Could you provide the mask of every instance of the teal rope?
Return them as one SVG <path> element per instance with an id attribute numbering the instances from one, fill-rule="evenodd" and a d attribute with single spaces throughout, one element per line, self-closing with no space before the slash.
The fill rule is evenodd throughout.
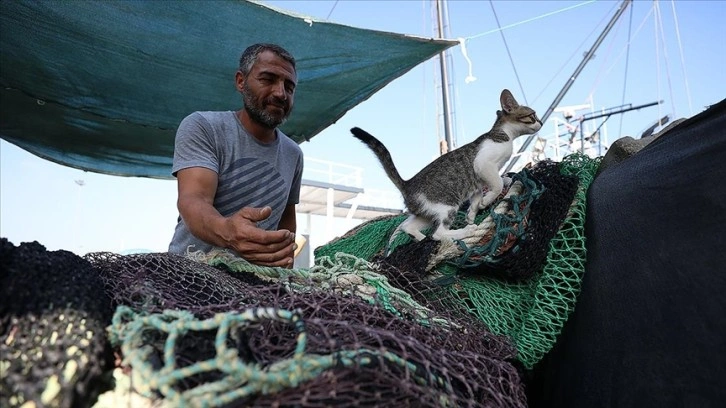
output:
<path id="1" fill-rule="evenodd" d="M 483 245 L 468 246 L 465 242 L 459 240 L 455 241 L 463 253 L 455 259 L 450 259 L 449 263 L 459 269 L 474 267 L 483 263 L 493 264 L 497 261 L 493 258 L 498 255 L 499 249 L 507 241 L 510 233 L 519 238 L 526 232 L 526 226 L 523 220 L 529 215 L 532 203 L 539 198 L 544 190 L 544 186 L 532 178 L 528 169 L 524 169 L 512 176 L 512 183 L 519 181 L 522 185 L 522 193 L 494 202 L 488 209 L 496 208 L 503 201 L 508 201 L 510 210 L 504 213 L 490 212 L 494 225 L 492 238 Z M 509 211 L 513 212 L 512 216 Z"/>
<path id="2" fill-rule="evenodd" d="M 273 394 L 288 388 L 292 388 L 321 375 L 324 371 L 338 366 L 351 367 L 373 364 L 376 357 L 402 368 L 419 384 L 443 387 L 450 393 L 453 387 L 447 380 L 428 371 L 422 375 L 419 366 L 391 352 L 364 348 L 356 350 L 342 350 L 324 356 L 305 353 L 307 340 L 304 322 L 298 313 L 274 308 L 263 308 L 249 309 L 239 313 L 220 313 L 209 319 L 198 321 L 190 312 L 167 310 L 160 314 L 137 313 L 125 306 L 119 306 L 108 329 L 109 339 L 114 347 L 120 346 L 124 356 L 124 364 L 130 364 L 151 390 L 158 390 L 171 405 L 181 407 L 191 406 L 210 407 L 224 406 L 242 398 Z M 296 345 L 293 356 L 265 367 L 255 363 L 246 363 L 241 360 L 236 350 L 226 346 L 232 332 L 264 320 L 273 320 L 292 324 L 297 332 Z M 177 367 L 175 357 L 175 346 L 187 332 L 206 331 L 217 329 L 215 340 L 216 357 L 197 362 L 182 368 Z M 225 373 L 223 379 L 180 392 L 174 389 L 174 385 L 189 377 L 213 371 Z M 164 353 L 164 366 L 159 370 L 154 370 L 150 360 L 153 348 L 146 342 L 153 338 L 148 335 L 153 331 L 166 334 Z M 450 406 L 452 402 L 444 398 L 441 405 Z"/>
<path id="3" fill-rule="evenodd" d="M 307 293 L 313 291 L 336 291 L 343 294 L 355 295 L 371 304 L 380 304 L 384 309 L 401 318 L 403 311 L 411 312 L 422 325 L 438 324 L 449 327 L 450 323 L 446 319 L 431 317 L 434 312 L 415 301 L 410 293 L 391 285 L 387 277 L 376 272 L 376 267 L 366 260 L 353 255 L 341 252 L 332 257 L 324 256 L 316 259 L 316 264 L 308 269 L 292 269 L 254 265 L 243 259 L 223 251 L 211 253 L 201 259 L 214 266 L 223 264 L 235 273 L 252 273 L 267 280 L 279 280 L 288 291 L 299 293 Z"/>

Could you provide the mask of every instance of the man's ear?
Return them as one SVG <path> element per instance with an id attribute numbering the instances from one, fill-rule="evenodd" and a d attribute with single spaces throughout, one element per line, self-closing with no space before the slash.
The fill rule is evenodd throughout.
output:
<path id="1" fill-rule="evenodd" d="M 235 80 L 236 88 L 238 92 L 242 92 L 243 91 L 246 77 L 245 76 L 241 71 L 237 71 L 235 75 Z"/>

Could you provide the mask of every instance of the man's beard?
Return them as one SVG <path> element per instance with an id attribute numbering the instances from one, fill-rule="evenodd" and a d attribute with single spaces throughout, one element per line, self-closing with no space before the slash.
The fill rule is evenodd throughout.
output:
<path id="1" fill-rule="evenodd" d="M 265 106 L 274 102 L 272 97 L 264 101 L 260 99 L 251 91 L 246 83 L 245 83 L 242 94 L 243 97 L 244 107 L 251 119 L 265 127 L 273 129 L 285 122 L 289 116 L 293 107 L 284 102 L 280 103 L 286 105 L 286 109 L 282 115 L 274 115 L 268 112 L 265 108 Z"/>

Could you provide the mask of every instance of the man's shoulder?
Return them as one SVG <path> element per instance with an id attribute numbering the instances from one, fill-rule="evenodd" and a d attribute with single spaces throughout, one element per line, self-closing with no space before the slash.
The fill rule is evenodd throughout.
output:
<path id="1" fill-rule="evenodd" d="M 300 154 L 302 154 L 302 150 L 298 143 L 288 136 L 278 128 L 277 130 L 278 132 L 278 136 L 281 144 L 285 146 L 285 148 L 293 150 L 299 153 Z"/>
<path id="2" fill-rule="evenodd" d="M 195 121 L 204 120 L 211 124 L 229 121 L 230 119 L 234 119 L 232 111 L 195 111 L 188 115 L 184 120 L 191 120 Z"/>

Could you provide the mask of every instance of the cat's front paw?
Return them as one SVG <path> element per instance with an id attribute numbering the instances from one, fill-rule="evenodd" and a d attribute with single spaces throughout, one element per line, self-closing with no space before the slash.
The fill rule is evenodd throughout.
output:
<path id="1" fill-rule="evenodd" d="M 493 203 L 496 196 L 494 196 L 494 199 L 488 199 L 485 201 L 483 200 L 479 205 L 479 210 L 483 210 L 490 206 Z"/>
<path id="2" fill-rule="evenodd" d="M 507 176 L 503 176 L 502 178 L 503 184 L 503 188 L 505 189 L 509 188 L 512 183 L 512 178 Z"/>
<path id="3" fill-rule="evenodd" d="M 465 219 L 467 223 L 468 224 L 473 224 L 476 216 L 480 208 L 479 203 L 480 205 L 480 200 L 476 200 L 476 202 L 472 202 L 467 212 L 467 214 Z"/>

